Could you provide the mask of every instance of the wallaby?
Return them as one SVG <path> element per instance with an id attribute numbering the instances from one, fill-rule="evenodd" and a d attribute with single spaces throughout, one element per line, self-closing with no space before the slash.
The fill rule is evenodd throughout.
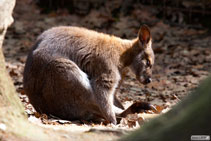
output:
<path id="1" fill-rule="evenodd" d="M 28 96 L 31 103 L 38 112 L 45 113 L 49 115 L 53 115 L 65 119 L 72 120 L 81 119 L 86 120 L 98 118 L 102 118 L 111 123 L 116 124 L 116 115 L 121 113 L 124 109 L 120 102 L 114 94 L 125 68 L 129 67 L 133 71 L 137 78 L 141 83 L 146 84 L 151 82 L 152 67 L 154 63 L 154 54 L 151 46 L 152 42 L 150 31 L 147 25 L 142 25 L 138 33 L 138 37 L 132 40 L 128 40 L 105 34 L 79 27 L 67 26 L 55 27 L 46 31 L 39 36 L 34 46 L 30 52 L 27 59 L 24 71 L 24 87 L 25 91 Z"/>

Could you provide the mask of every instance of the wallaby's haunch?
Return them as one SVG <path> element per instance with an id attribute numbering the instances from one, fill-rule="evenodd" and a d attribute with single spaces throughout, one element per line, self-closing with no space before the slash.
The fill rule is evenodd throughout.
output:
<path id="1" fill-rule="evenodd" d="M 116 124 L 116 115 L 121 113 L 123 111 L 123 107 L 114 94 L 123 73 L 124 68 L 129 67 L 133 71 L 140 82 L 145 84 L 151 82 L 151 73 L 154 62 L 154 54 L 151 45 L 151 37 L 149 28 L 144 24 L 139 30 L 138 37 L 132 40 L 127 40 L 83 28 L 75 27 L 67 27 L 63 26 L 50 29 L 41 34 L 38 38 L 27 59 L 24 72 L 24 87 L 25 91 L 28 96 L 31 103 L 37 111 L 69 120 L 82 119 L 86 120 L 91 119 L 102 118 L 109 122 Z"/>

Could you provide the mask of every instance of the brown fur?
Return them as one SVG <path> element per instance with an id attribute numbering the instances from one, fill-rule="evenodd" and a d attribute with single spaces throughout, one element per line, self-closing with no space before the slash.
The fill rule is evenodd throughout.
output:
<path id="1" fill-rule="evenodd" d="M 63 27 L 56 27 L 46 31 L 39 36 L 36 43 L 28 56 L 24 72 L 24 88 L 28 96 L 30 101 L 37 111 L 42 113 L 51 114 L 58 117 L 71 120 L 78 119 L 94 119 L 98 117 L 104 118 L 107 121 L 116 124 L 116 119 L 115 114 L 119 113 L 123 107 L 114 94 L 120 80 L 124 68 L 129 67 L 133 70 L 137 77 L 141 82 L 151 77 L 151 67 L 147 67 L 146 60 L 148 59 L 151 66 L 154 64 L 154 54 L 151 47 L 151 38 L 149 30 L 147 26 L 142 26 L 142 27 L 137 38 L 133 40 L 124 40 L 120 38 L 78 27 Z"/>

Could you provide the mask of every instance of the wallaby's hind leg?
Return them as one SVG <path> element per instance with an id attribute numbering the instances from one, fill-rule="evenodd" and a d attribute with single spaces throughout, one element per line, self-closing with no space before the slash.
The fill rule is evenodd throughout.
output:
<path id="1" fill-rule="evenodd" d="M 71 120 L 78 119 L 84 119 L 89 118 L 88 115 L 92 115 L 97 109 L 95 106 L 94 98 L 92 92 L 92 88 L 86 74 L 73 62 L 68 59 L 61 58 L 53 60 L 49 63 L 46 69 L 46 75 L 45 79 L 46 79 L 43 89 L 42 94 L 43 92 L 43 100 L 44 98 L 48 107 L 48 111 L 45 111 L 45 112 L 56 116 L 62 118 Z M 90 107 L 94 107 L 93 109 Z"/>

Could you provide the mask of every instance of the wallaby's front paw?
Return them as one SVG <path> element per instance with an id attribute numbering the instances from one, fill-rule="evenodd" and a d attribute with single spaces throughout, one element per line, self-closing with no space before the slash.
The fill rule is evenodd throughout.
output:
<path id="1" fill-rule="evenodd" d="M 115 116 L 111 116 L 109 120 L 109 122 L 115 125 L 117 124 L 116 116 L 114 115 Z"/>
<path id="2" fill-rule="evenodd" d="M 117 124 L 117 122 L 116 118 L 111 121 L 111 123 L 115 125 Z"/>
<path id="3" fill-rule="evenodd" d="M 105 117 L 107 118 L 105 118 L 107 122 L 107 123 L 111 123 L 115 125 L 117 124 L 117 122 L 115 114 L 111 114 L 107 116 Z"/>

